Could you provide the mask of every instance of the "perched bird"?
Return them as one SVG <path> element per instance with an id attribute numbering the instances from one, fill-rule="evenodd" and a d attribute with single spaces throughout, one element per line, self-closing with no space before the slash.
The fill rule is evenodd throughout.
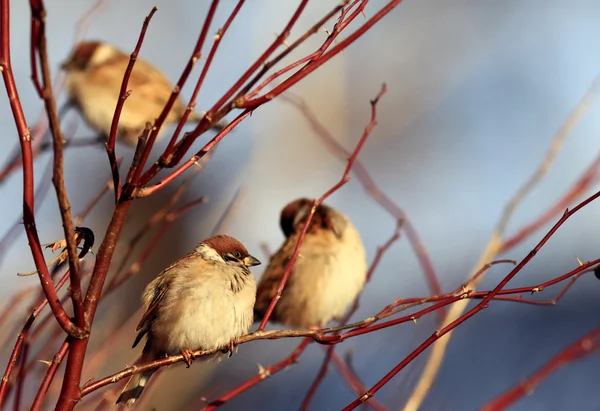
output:
<path id="1" fill-rule="evenodd" d="M 280 299 L 270 319 L 292 328 L 321 328 L 333 319 L 340 319 L 353 301 L 358 296 L 365 284 L 367 267 L 365 250 L 356 228 L 345 215 L 323 204 L 316 209 L 300 248 L 300 254 L 296 260 Z M 302 229 L 313 203 L 310 199 L 302 198 L 287 204 L 283 209 L 280 216 L 280 226 L 286 238 L 282 246 L 272 257 L 259 282 L 255 310 L 255 320 L 260 321 L 264 315 L 286 270 Z"/>
<path id="2" fill-rule="evenodd" d="M 247 333 L 253 321 L 253 309 L 256 293 L 256 283 L 248 268 L 260 264 L 256 258 L 250 255 L 244 246 L 234 238 L 224 235 L 217 235 L 201 242 L 193 251 L 177 261 L 158 275 L 146 288 L 142 298 L 146 310 L 137 327 L 138 334 L 132 347 L 135 347 L 145 334 L 147 339 L 139 362 L 144 363 L 169 355 L 183 354 L 188 367 L 193 359 L 193 350 L 210 350 L 226 348 L 233 350 L 234 340 Z M 131 377 L 116 403 L 132 406 L 139 397 L 154 371 L 147 371 Z"/>
<path id="3" fill-rule="evenodd" d="M 121 84 L 130 59 L 129 55 L 107 43 L 96 41 L 86 41 L 78 44 L 68 59 L 61 66 L 66 72 L 66 88 L 70 104 L 77 108 L 91 128 L 105 137 L 109 136 L 113 117 L 120 92 Z M 128 82 L 128 89 L 133 91 L 125 101 L 121 114 L 117 134 L 118 140 L 130 146 L 135 146 L 147 122 L 153 122 L 159 115 L 173 91 L 173 87 L 164 74 L 145 60 L 138 58 L 135 64 Z M 178 98 L 165 120 L 165 125 L 177 123 L 185 112 L 186 105 Z M 202 115 L 192 112 L 188 118 L 189 122 L 202 120 Z M 220 129 L 222 125 L 215 125 L 214 128 Z"/>

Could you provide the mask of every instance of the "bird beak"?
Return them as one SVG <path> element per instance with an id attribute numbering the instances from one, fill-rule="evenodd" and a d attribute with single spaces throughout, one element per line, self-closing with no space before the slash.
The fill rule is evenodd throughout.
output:
<path id="1" fill-rule="evenodd" d="M 252 256 L 246 256 L 242 261 L 244 265 L 244 266 L 249 267 L 259 265 L 262 263 L 259 260 Z"/>

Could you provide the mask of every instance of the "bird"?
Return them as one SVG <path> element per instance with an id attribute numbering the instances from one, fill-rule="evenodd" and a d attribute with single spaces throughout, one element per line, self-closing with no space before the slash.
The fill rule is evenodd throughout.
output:
<path id="1" fill-rule="evenodd" d="M 137 333 L 132 349 L 146 336 L 146 341 L 139 362 L 146 363 L 168 355 L 182 354 L 189 368 L 194 357 L 193 350 L 227 350 L 231 354 L 236 339 L 247 333 L 253 322 L 253 310 L 256 294 L 256 281 L 248 268 L 261 264 L 259 260 L 249 254 L 245 246 L 233 237 L 221 234 L 206 239 L 197 245 L 195 249 L 164 270 L 146 287 L 142 298 L 145 311 L 136 329 Z M 140 396 L 149 379 L 155 370 L 150 370 L 132 376 L 116 401 L 117 406 L 124 404 L 131 407 Z"/>
<path id="2" fill-rule="evenodd" d="M 113 117 L 120 94 L 121 85 L 125 72 L 130 60 L 130 56 L 109 43 L 98 41 L 84 41 L 77 44 L 67 60 L 63 62 L 61 67 L 66 72 L 65 81 L 69 104 L 77 109 L 90 127 L 105 139 L 109 136 Z M 138 57 L 131 73 L 127 87 L 132 91 L 125 101 L 120 116 L 116 139 L 128 146 L 136 146 L 139 138 L 148 122 L 152 123 L 160 114 L 171 95 L 173 87 L 165 75 L 150 63 Z M 167 125 L 179 122 L 186 109 L 186 105 L 179 98 L 175 101 L 163 125 Z M 200 121 L 204 116 L 191 111 L 187 121 Z M 223 129 L 223 124 L 216 124 L 212 128 L 219 130 Z"/>
<path id="3" fill-rule="evenodd" d="M 365 249 L 358 232 L 347 216 L 324 204 L 317 206 L 300 248 L 299 253 L 281 296 L 270 318 L 273 322 L 278 322 L 290 328 L 303 329 L 316 329 L 324 327 L 330 320 L 339 320 L 362 290 L 366 281 L 367 266 Z M 304 224 L 313 206 L 313 199 L 301 198 L 288 203 L 280 212 L 280 227 L 285 237 L 283 244 L 273 255 L 258 283 L 255 310 L 255 321 L 261 321 L 275 295 L 297 243 Z"/>

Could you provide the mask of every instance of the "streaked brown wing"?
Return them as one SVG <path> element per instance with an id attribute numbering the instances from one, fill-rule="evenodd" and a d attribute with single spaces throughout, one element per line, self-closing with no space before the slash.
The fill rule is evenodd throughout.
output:
<path id="1" fill-rule="evenodd" d="M 297 235 L 291 235 L 284 243 L 278 251 L 274 254 L 260 279 L 257 289 L 257 294 L 255 306 L 255 320 L 261 320 L 265 313 L 271 301 L 276 294 L 279 284 L 287 269 L 287 265 L 295 247 L 297 239 Z M 271 318 L 276 320 L 275 314 Z"/>
<path id="2" fill-rule="evenodd" d="M 132 346 L 133 349 L 148 331 L 150 327 L 158 312 L 159 307 L 166 294 L 167 289 L 168 285 L 167 281 L 163 281 L 159 283 L 151 302 L 148 307 L 137 326 L 135 330 L 139 332 Z"/>

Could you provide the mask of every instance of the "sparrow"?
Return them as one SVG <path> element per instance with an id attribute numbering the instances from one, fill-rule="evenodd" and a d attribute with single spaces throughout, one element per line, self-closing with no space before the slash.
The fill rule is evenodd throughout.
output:
<path id="1" fill-rule="evenodd" d="M 84 41 L 77 45 L 67 60 L 61 65 L 66 74 L 66 90 L 70 104 L 78 110 L 89 126 L 105 138 L 109 136 L 113 117 L 120 94 L 121 83 L 130 60 L 130 56 L 108 43 L 97 41 Z M 136 146 L 139 137 L 143 131 L 147 122 L 151 123 L 158 117 L 173 91 L 173 87 L 164 74 L 148 62 L 138 57 L 131 73 L 127 87 L 132 91 L 125 101 L 120 118 L 117 133 L 117 139 L 127 145 Z M 178 98 L 173 105 L 163 124 L 167 125 L 179 122 L 187 106 Z M 197 113 L 191 112 L 187 121 L 199 121 L 204 117 Z M 219 130 L 224 126 L 217 124 L 212 127 Z"/>
<path id="2" fill-rule="evenodd" d="M 334 319 L 339 320 L 364 287 L 367 269 L 366 253 L 358 232 L 347 216 L 322 203 L 317 207 L 300 248 L 299 253 L 284 289 L 270 319 L 291 328 L 321 328 Z M 255 310 L 255 321 L 261 321 L 274 296 L 292 255 L 307 217 L 312 209 L 313 201 L 303 197 L 286 205 L 280 213 L 280 226 L 285 238 L 283 244 L 272 257 L 258 284 Z"/>
<path id="3" fill-rule="evenodd" d="M 235 238 L 225 235 L 217 235 L 201 242 L 193 251 L 177 261 L 159 274 L 145 289 L 143 296 L 145 311 L 136 329 L 138 333 L 132 348 L 146 335 L 146 341 L 139 362 L 144 363 L 169 355 L 182 354 L 189 368 L 194 357 L 193 350 L 227 349 L 231 354 L 236 339 L 247 333 L 253 321 L 253 310 L 256 294 L 256 282 L 248 268 L 260 264 L 259 260 L 249 254 L 246 248 Z M 139 397 L 154 370 L 132 376 L 115 403 L 131 407 Z"/>

